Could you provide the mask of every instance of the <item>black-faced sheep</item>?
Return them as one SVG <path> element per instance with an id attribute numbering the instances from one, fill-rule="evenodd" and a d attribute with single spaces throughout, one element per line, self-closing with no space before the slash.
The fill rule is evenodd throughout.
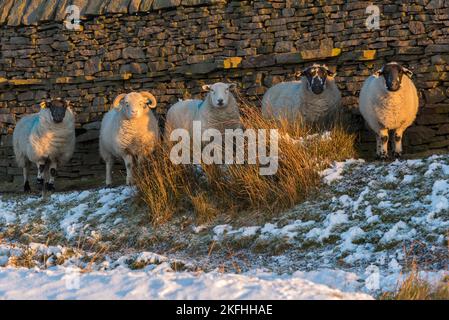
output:
<path id="1" fill-rule="evenodd" d="M 264 117 L 279 119 L 284 118 L 291 122 L 301 117 L 308 123 L 321 123 L 329 120 L 337 111 L 341 101 L 341 94 L 335 82 L 335 74 L 323 65 L 314 64 L 297 74 L 297 77 L 301 77 L 301 81 L 284 82 L 271 87 L 265 94 L 262 101 L 262 113 Z"/>
<path id="2" fill-rule="evenodd" d="M 373 75 L 366 79 L 361 90 L 359 104 L 360 112 L 370 128 L 375 132 L 377 144 L 377 156 L 382 159 L 388 158 L 388 149 L 389 131 L 394 131 L 394 156 L 399 157 L 402 153 L 402 140 L 404 131 L 413 123 L 416 117 L 419 105 L 419 99 L 417 90 L 411 79 L 412 72 L 394 61 L 385 65 Z"/>
<path id="3" fill-rule="evenodd" d="M 56 174 L 56 169 L 71 159 L 75 146 L 75 122 L 74 115 L 69 106 L 69 102 L 57 99 L 50 101 L 41 103 L 41 109 L 38 113 L 25 116 L 17 123 L 13 135 L 13 144 L 16 160 L 19 166 L 23 168 L 24 184 L 24 192 L 30 191 L 29 178 L 29 172 L 31 163 L 37 164 L 38 172 L 37 182 L 46 190 L 50 191 L 54 190 L 54 181 Z"/>
<path id="4" fill-rule="evenodd" d="M 100 153 L 106 164 L 106 185 L 112 184 L 112 169 L 114 158 L 118 158 L 123 159 L 126 167 L 126 182 L 128 185 L 133 183 L 132 172 L 134 158 L 139 160 L 143 157 L 151 154 L 155 146 L 159 139 L 159 131 L 158 122 L 151 109 L 155 108 L 157 104 L 156 98 L 149 92 L 144 91 L 142 92 L 133 92 L 126 94 L 121 94 L 114 99 L 113 108 L 104 115 L 101 125 L 100 134 Z"/>

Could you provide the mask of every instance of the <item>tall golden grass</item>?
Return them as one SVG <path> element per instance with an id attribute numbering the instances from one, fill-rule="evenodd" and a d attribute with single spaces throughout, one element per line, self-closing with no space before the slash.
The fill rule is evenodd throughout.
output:
<path id="1" fill-rule="evenodd" d="M 422 277 L 421 277 L 415 265 L 408 277 L 402 282 L 394 292 L 388 292 L 381 295 L 380 299 L 385 300 L 449 300 L 449 277 L 443 278 L 438 284 L 432 284 Z"/>
<path id="2" fill-rule="evenodd" d="M 337 122 L 330 127 L 326 138 L 317 137 L 306 139 L 301 143 L 297 140 L 321 131 L 320 128 L 306 125 L 299 119 L 293 124 L 283 121 L 268 120 L 263 118 L 257 109 L 245 105 L 241 110 L 241 120 L 245 129 L 279 129 L 279 155 L 278 170 L 275 175 L 263 176 L 259 173 L 260 164 L 228 165 L 200 165 L 201 170 L 192 165 L 174 165 L 169 158 L 169 146 L 164 143 L 158 145 L 155 152 L 147 159 L 136 166 L 135 179 L 140 196 L 147 205 L 152 223 L 157 224 L 168 222 L 175 213 L 185 211 L 194 211 L 198 222 L 207 222 L 220 214 L 231 215 L 235 213 L 257 215 L 272 215 L 280 211 L 290 208 L 310 195 L 320 184 L 319 172 L 334 161 L 338 161 L 355 156 L 354 144 L 355 136 L 347 132 L 343 126 Z"/>

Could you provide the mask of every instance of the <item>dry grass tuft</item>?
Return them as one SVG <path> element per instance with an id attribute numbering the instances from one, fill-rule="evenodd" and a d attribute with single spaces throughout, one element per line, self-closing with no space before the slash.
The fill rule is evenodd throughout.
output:
<path id="1" fill-rule="evenodd" d="M 210 221 L 220 213 L 233 214 L 251 213 L 252 218 L 256 215 L 271 215 L 294 206 L 316 189 L 320 182 L 319 172 L 333 162 L 349 158 L 355 156 L 354 144 L 355 136 L 346 132 L 342 125 L 336 124 L 331 127 L 324 137 L 319 135 L 322 129 L 304 124 L 299 120 L 293 125 L 283 121 L 265 120 L 255 108 L 244 106 L 241 111 L 244 128 L 265 129 L 278 129 L 279 137 L 279 165 L 276 175 L 261 176 L 259 172 L 260 164 L 230 165 L 201 165 L 200 168 L 192 165 L 174 165 L 169 158 L 169 147 L 162 143 L 150 157 L 136 166 L 135 179 L 141 197 L 148 207 L 152 223 L 157 224 L 167 222 L 177 212 L 193 210 L 199 222 Z"/>
<path id="2" fill-rule="evenodd" d="M 424 279 L 420 277 L 419 273 L 415 268 L 404 282 L 403 282 L 395 292 L 384 293 L 380 298 L 384 300 L 449 300 L 449 278 L 445 278 L 437 285 L 433 285 Z"/>

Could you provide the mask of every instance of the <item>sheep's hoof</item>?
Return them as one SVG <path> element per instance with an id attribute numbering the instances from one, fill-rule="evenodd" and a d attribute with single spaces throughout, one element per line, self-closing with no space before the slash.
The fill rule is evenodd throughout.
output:
<path id="1" fill-rule="evenodd" d="M 24 185 L 24 192 L 31 192 L 31 189 L 28 181 L 26 181 Z"/>
<path id="2" fill-rule="evenodd" d="M 397 159 L 402 158 L 402 153 L 400 152 L 394 152 L 393 156 Z"/>
<path id="3" fill-rule="evenodd" d="M 380 154 L 380 155 L 378 154 L 376 158 L 377 158 L 377 160 L 383 161 L 387 161 L 388 159 L 388 155 L 386 154 Z"/>
<path id="4" fill-rule="evenodd" d="M 44 183 L 44 179 L 38 178 L 36 181 L 37 186 L 39 191 L 43 191 L 42 190 Z"/>
<path id="5" fill-rule="evenodd" d="M 51 192 L 55 191 L 55 188 L 53 183 L 46 183 L 45 186 L 45 190 Z"/>

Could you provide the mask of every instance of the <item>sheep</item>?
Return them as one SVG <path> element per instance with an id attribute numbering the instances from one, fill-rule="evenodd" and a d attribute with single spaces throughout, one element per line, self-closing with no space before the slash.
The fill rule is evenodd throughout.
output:
<path id="1" fill-rule="evenodd" d="M 205 85 L 201 88 L 208 93 L 204 101 L 200 100 L 189 100 L 179 101 L 170 108 L 167 113 L 165 131 L 166 140 L 169 141 L 170 134 L 175 129 L 182 128 L 192 133 L 193 127 L 193 121 L 199 121 L 201 124 L 201 132 L 213 128 L 219 130 L 223 135 L 226 129 L 237 129 L 242 127 L 240 119 L 240 115 L 237 103 L 235 98 L 231 91 L 236 88 L 236 84 L 228 84 L 219 82 L 212 85 Z"/>
<path id="2" fill-rule="evenodd" d="M 105 114 L 102 120 L 100 131 L 100 142 L 99 144 L 100 154 L 106 164 L 106 185 L 110 186 L 112 182 L 112 169 L 114 158 L 118 158 L 123 159 L 126 169 L 126 185 L 134 184 L 132 174 L 134 160 L 140 160 L 152 153 L 160 137 L 158 122 L 151 109 L 155 108 L 157 104 L 156 98 L 149 92 L 143 91 L 141 92 L 133 92 L 126 94 L 121 94 L 116 97 L 113 102 L 113 108 Z"/>
<path id="3" fill-rule="evenodd" d="M 75 147 L 75 117 L 69 105 L 70 101 L 63 101 L 60 99 L 40 102 L 41 110 L 37 113 L 24 116 L 17 124 L 13 133 L 13 147 L 17 163 L 19 167 L 23 168 L 24 185 L 23 186 L 24 192 L 30 192 L 31 190 L 29 183 L 29 172 L 31 163 L 36 164 L 38 169 L 37 181 L 39 186 L 42 186 L 43 190 L 54 191 L 54 181 L 57 173 L 56 169 L 70 160 L 73 154 Z"/>
<path id="4" fill-rule="evenodd" d="M 335 82 L 335 73 L 330 71 L 325 65 L 313 64 L 313 65 L 297 73 L 296 77 L 301 77 L 300 81 L 284 82 L 271 87 L 265 94 L 262 101 L 262 115 L 266 118 L 279 120 L 283 118 L 291 123 L 300 117 L 308 123 L 316 123 L 320 124 L 330 120 L 337 113 L 341 100 L 341 94 Z"/>
<path id="5" fill-rule="evenodd" d="M 403 151 L 402 146 L 402 140 L 404 132 L 414 121 L 416 117 L 419 105 L 419 99 L 417 90 L 411 78 L 413 73 L 408 69 L 395 62 L 392 62 L 385 65 L 379 70 L 365 80 L 360 93 L 359 108 L 360 112 L 370 128 L 376 133 L 377 155 L 380 159 L 388 159 L 388 149 L 389 131 L 394 131 L 394 157 L 401 157 Z"/>

